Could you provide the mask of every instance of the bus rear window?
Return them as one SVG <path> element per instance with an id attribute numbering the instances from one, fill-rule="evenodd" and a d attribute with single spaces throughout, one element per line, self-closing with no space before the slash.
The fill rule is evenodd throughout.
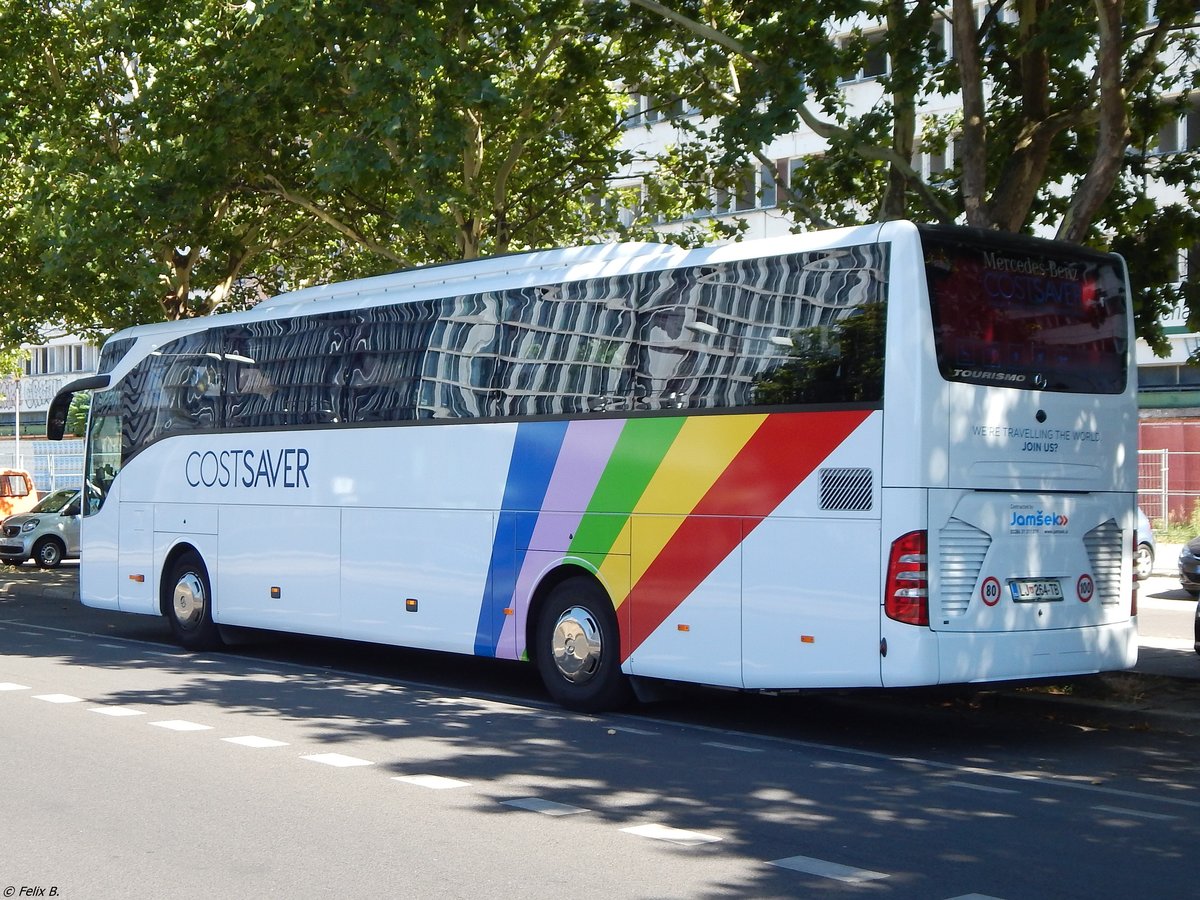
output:
<path id="1" fill-rule="evenodd" d="M 1122 269 L 1116 258 L 1076 248 L 1033 241 L 975 242 L 922 229 L 938 364 L 943 377 L 950 381 L 1033 390 L 1082 393 L 1122 394 L 1127 384 L 1129 310 Z"/>

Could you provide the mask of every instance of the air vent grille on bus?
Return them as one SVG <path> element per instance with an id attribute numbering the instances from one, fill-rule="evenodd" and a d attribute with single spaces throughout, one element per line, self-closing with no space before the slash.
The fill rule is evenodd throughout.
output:
<path id="1" fill-rule="evenodd" d="M 873 507 L 873 474 L 870 468 L 821 468 L 820 473 L 820 509 L 825 510 L 848 511 L 870 511 Z"/>
<path id="2" fill-rule="evenodd" d="M 942 614 L 946 616 L 959 616 L 965 614 L 970 604 L 991 540 L 988 534 L 958 519 L 952 519 L 939 531 L 939 588 L 937 593 Z"/>
<path id="3" fill-rule="evenodd" d="M 1106 605 L 1119 603 L 1121 598 L 1123 534 L 1121 529 L 1112 518 L 1088 532 L 1083 539 L 1092 568 L 1092 573 L 1095 583 L 1095 595 Z"/>

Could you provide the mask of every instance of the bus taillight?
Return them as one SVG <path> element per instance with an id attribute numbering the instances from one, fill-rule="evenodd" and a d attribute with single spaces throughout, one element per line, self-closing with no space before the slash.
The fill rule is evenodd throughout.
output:
<path id="1" fill-rule="evenodd" d="M 885 589 L 885 612 L 888 617 L 904 623 L 927 626 L 929 622 L 928 591 L 927 536 L 926 531 L 913 531 L 899 538 L 892 544 L 889 560 L 887 581 Z"/>

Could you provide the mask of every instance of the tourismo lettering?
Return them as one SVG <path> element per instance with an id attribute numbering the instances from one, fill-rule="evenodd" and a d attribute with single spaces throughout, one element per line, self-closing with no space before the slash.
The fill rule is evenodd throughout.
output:
<path id="1" fill-rule="evenodd" d="M 287 448 L 273 451 L 269 449 L 258 450 L 248 449 L 213 451 L 194 451 L 188 455 L 185 464 L 185 479 L 191 487 L 221 488 L 236 487 L 252 488 L 261 487 L 307 488 L 311 486 L 307 474 L 310 458 L 306 448 Z"/>
<path id="2" fill-rule="evenodd" d="M 1048 513 L 1038 510 L 1037 512 L 1025 514 L 1013 512 L 1010 527 L 1065 527 L 1068 522 L 1068 517 L 1057 513 Z"/>

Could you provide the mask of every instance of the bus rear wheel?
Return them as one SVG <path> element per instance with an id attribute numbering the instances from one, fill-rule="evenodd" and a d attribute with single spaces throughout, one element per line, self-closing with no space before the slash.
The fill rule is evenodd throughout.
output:
<path id="1" fill-rule="evenodd" d="M 180 555 L 168 571 L 168 576 L 163 583 L 163 609 L 170 623 L 173 633 L 180 644 L 189 649 L 199 650 L 216 648 L 222 645 L 221 637 L 212 616 L 212 599 L 210 583 L 207 570 L 201 557 L 192 550 Z"/>
<path id="2" fill-rule="evenodd" d="M 568 709 L 588 712 L 619 708 L 630 701 L 632 694 L 628 679 L 620 669 L 620 641 L 618 624 L 611 601 L 597 583 L 588 578 L 576 577 L 565 581 L 553 588 L 538 616 L 536 636 L 536 659 L 539 672 L 552 699 Z"/>

